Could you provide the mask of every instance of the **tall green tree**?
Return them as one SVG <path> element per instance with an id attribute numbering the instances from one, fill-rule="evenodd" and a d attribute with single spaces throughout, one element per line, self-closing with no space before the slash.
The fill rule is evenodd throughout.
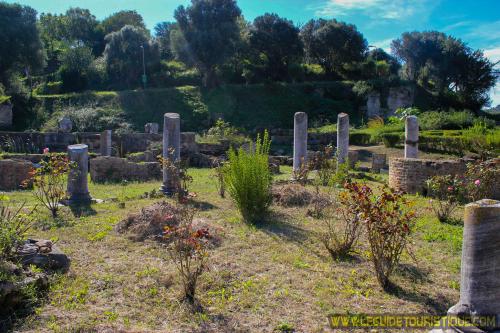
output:
<path id="1" fill-rule="evenodd" d="M 115 13 L 109 16 L 103 20 L 100 24 L 102 28 L 105 35 L 114 32 L 121 30 L 124 26 L 128 25 L 145 30 L 147 30 L 142 17 L 137 11 L 133 10 L 123 10 Z"/>
<path id="2" fill-rule="evenodd" d="M 144 60 L 146 72 L 150 74 L 158 70 L 159 60 L 159 49 L 158 44 L 152 41 L 143 30 L 132 26 L 125 26 L 119 31 L 106 35 L 106 45 L 104 55 L 106 69 L 111 86 L 117 88 L 135 88 L 141 86 L 141 77 L 143 73 L 143 47 L 144 49 Z"/>
<path id="3" fill-rule="evenodd" d="M 10 76 L 19 72 L 23 72 L 27 69 L 33 72 L 42 68 L 44 61 L 43 47 L 37 27 L 37 13 L 33 8 L 16 4 L 9 4 L 4 2 L 0 2 L 0 80 L 8 89 Z"/>
<path id="4" fill-rule="evenodd" d="M 400 38 L 393 41 L 391 47 L 393 52 L 400 61 L 404 63 L 403 71 L 406 78 L 412 81 L 433 94 L 439 96 L 442 101 L 448 101 L 452 105 L 442 105 L 462 108 L 466 108 L 477 111 L 489 101 L 488 92 L 495 84 L 498 78 L 498 74 L 494 69 L 495 64 L 488 60 L 480 50 L 474 50 L 469 47 L 461 40 L 437 31 L 429 31 L 427 32 L 405 32 Z"/>
<path id="5" fill-rule="evenodd" d="M 216 72 L 217 66 L 223 64 L 235 51 L 234 45 L 239 36 L 239 28 L 237 22 L 238 17 L 240 17 L 241 12 L 235 0 L 191 0 L 191 6 L 187 7 L 181 6 L 177 8 L 174 14 L 180 29 L 187 44 L 195 65 L 203 76 L 203 85 L 210 88 L 215 87 L 218 83 Z"/>
<path id="6" fill-rule="evenodd" d="M 84 46 L 78 46 L 74 47 L 71 47 L 62 54 L 60 59 L 61 65 L 58 71 L 59 78 L 63 83 L 63 90 L 67 92 L 72 91 L 79 91 L 87 89 L 92 78 L 95 74 L 95 71 L 92 65 L 94 58 L 92 54 L 92 50 L 88 47 Z"/>
<path id="7" fill-rule="evenodd" d="M 293 25 L 292 21 L 282 18 L 275 14 L 266 13 L 262 16 L 255 18 L 250 34 L 250 46 L 265 58 L 267 76 L 273 80 L 287 80 L 289 77 L 289 67 L 292 63 L 300 61 L 303 54 L 303 48 L 302 43 L 299 37 L 299 29 Z"/>
<path id="8" fill-rule="evenodd" d="M 175 28 L 176 24 L 172 22 L 160 22 L 154 27 L 156 41 L 158 42 L 160 49 L 161 58 L 167 60 L 173 58 L 173 53 L 171 47 L 171 40 L 170 35 L 172 30 Z"/>
<path id="9" fill-rule="evenodd" d="M 330 20 L 319 19 L 317 20 L 311 20 L 301 29 L 301 37 L 305 47 L 306 57 L 310 62 L 316 63 L 322 66 L 327 74 L 341 76 L 346 76 L 345 65 L 363 61 L 368 45 L 362 34 L 358 31 L 355 25 L 349 24 L 332 19 Z"/>

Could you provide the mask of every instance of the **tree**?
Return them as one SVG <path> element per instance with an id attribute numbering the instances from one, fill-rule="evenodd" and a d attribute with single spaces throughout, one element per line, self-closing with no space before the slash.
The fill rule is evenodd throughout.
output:
<path id="1" fill-rule="evenodd" d="M 143 20 L 142 16 L 134 10 L 122 10 L 111 15 L 104 19 L 100 24 L 102 28 L 105 35 L 114 32 L 121 30 L 124 26 L 128 25 L 133 26 L 140 29 L 147 30 Z"/>
<path id="2" fill-rule="evenodd" d="M 437 31 L 427 32 L 407 32 L 402 34 L 401 38 L 394 40 L 391 46 L 393 52 L 400 61 L 404 62 L 403 70 L 405 77 L 431 93 L 440 97 L 441 104 L 448 103 L 447 107 L 466 108 L 477 111 L 489 101 L 488 92 L 495 84 L 499 74 L 494 71 L 495 64 L 489 61 L 480 50 L 473 50 L 460 40 Z"/>
<path id="3" fill-rule="evenodd" d="M 104 52 L 104 57 L 106 65 L 106 69 L 111 85 L 117 87 L 121 87 L 134 88 L 140 86 L 143 72 L 143 55 L 142 46 L 144 49 L 144 54 L 146 71 L 151 73 L 156 70 L 159 63 L 159 51 L 158 44 L 150 40 L 143 30 L 130 26 L 125 26 L 120 31 L 114 32 L 106 36 L 106 46 Z"/>
<path id="4" fill-rule="evenodd" d="M 224 63 L 234 52 L 234 45 L 239 36 L 239 32 L 237 20 L 241 13 L 237 5 L 235 0 L 191 0 L 191 6 L 186 8 L 183 6 L 178 7 L 174 14 L 183 36 L 189 47 L 189 50 L 196 66 L 203 75 L 203 84 L 205 87 L 212 88 L 218 84 L 217 80 L 216 71 L 217 66 Z"/>
<path id="5" fill-rule="evenodd" d="M 327 74 L 334 74 L 341 76 L 346 74 L 344 65 L 362 61 L 367 49 L 367 42 L 361 33 L 357 30 L 356 26 L 335 20 L 336 19 L 329 20 L 320 19 L 316 20 L 311 20 L 301 29 L 301 37 L 305 47 L 306 53 L 306 58 L 311 62 L 319 63 L 324 69 Z"/>
<path id="6" fill-rule="evenodd" d="M 37 13 L 33 8 L 16 4 L 8 4 L 4 2 L 0 2 L 0 81 L 7 87 L 10 76 L 14 73 L 19 72 L 23 72 L 28 69 L 32 72 L 42 68 L 44 62 L 44 58 L 42 44 L 37 27 Z"/>
<path id="7" fill-rule="evenodd" d="M 155 38 L 159 45 L 161 58 L 166 60 L 173 58 L 173 53 L 171 47 L 171 39 L 170 35 L 173 28 L 175 28 L 176 24 L 171 22 L 160 22 L 154 27 L 155 33 Z"/>
<path id="8" fill-rule="evenodd" d="M 60 60 L 61 66 L 58 71 L 58 75 L 63 83 L 63 91 L 80 91 L 86 89 L 95 72 L 92 65 L 94 59 L 91 49 L 85 46 L 70 47 L 65 53 L 63 53 Z"/>
<path id="9" fill-rule="evenodd" d="M 299 29 L 293 25 L 292 21 L 281 18 L 278 15 L 266 13 L 265 15 L 258 17 L 254 20 L 250 35 L 250 45 L 266 58 L 268 76 L 274 80 L 283 80 L 289 77 L 288 69 L 290 64 L 294 62 L 300 61 L 303 54 L 303 47 L 299 37 Z"/>

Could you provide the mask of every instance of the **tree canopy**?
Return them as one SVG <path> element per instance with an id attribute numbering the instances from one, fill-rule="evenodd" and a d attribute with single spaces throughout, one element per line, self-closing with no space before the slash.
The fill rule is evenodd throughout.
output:
<path id="1" fill-rule="evenodd" d="M 109 16 L 103 20 L 100 24 L 105 35 L 114 32 L 121 30 L 124 26 L 128 25 L 133 26 L 140 29 L 147 30 L 143 20 L 142 16 L 134 10 L 123 10 L 115 13 Z"/>
<path id="2" fill-rule="evenodd" d="M 214 87 L 217 83 L 216 71 L 216 66 L 221 64 L 234 53 L 234 45 L 239 36 L 239 30 L 237 22 L 237 18 L 241 15 L 241 11 L 237 5 L 235 0 L 191 0 L 191 6 L 187 7 L 181 6 L 177 8 L 174 14 L 184 38 L 188 44 L 190 52 L 195 64 L 203 76 L 203 84 L 207 87 Z"/>
<path id="3" fill-rule="evenodd" d="M 11 74 L 16 71 L 20 71 L 24 72 L 27 69 L 31 71 L 36 71 L 44 65 L 43 47 L 37 27 L 37 12 L 30 7 L 0 2 L 0 82 L 8 87 L 8 79 Z"/>
<path id="4" fill-rule="evenodd" d="M 253 25 L 250 31 L 250 46 L 261 55 L 265 56 L 266 69 L 267 77 L 273 80 L 283 80 L 288 78 L 288 68 L 291 63 L 300 61 L 303 54 L 303 47 L 299 35 L 299 29 L 293 25 L 292 21 L 281 18 L 277 15 L 267 13 L 254 19 Z"/>
<path id="5" fill-rule="evenodd" d="M 159 51 L 158 44 L 150 39 L 143 30 L 132 26 L 125 26 L 119 31 L 106 35 L 106 41 L 107 43 L 104 52 L 104 56 L 108 78 L 117 87 L 135 88 L 140 85 L 141 79 L 143 72 L 143 48 L 146 70 L 149 72 L 156 70 L 159 63 Z"/>
<path id="6" fill-rule="evenodd" d="M 335 20 L 336 19 L 329 20 L 319 19 L 317 20 L 311 20 L 302 28 L 301 35 L 304 44 L 307 57 L 310 61 L 320 64 L 328 74 L 335 74 L 340 77 L 346 73 L 344 66 L 346 64 L 362 61 L 367 50 L 368 45 L 362 34 L 357 30 L 356 26 Z"/>
<path id="7" fill-rule="evenodd" d="M 427 32 L 411 32 L 403 33 L 401 37 L 393 41 L 391 47 L 393 52 L 400 61 L 404 62 L 403 72 L 406 78 L 416 83 L 423 88 L 444 98 L 451 96 L 450 104 L 477 110 L 488 102 L 488 91 L 494 86 L 497 79 L 494 69 L 494 64 L 487 59 L 481 50 L 473 50 L 460 40 L 437 31 L 429 31 Z"/>

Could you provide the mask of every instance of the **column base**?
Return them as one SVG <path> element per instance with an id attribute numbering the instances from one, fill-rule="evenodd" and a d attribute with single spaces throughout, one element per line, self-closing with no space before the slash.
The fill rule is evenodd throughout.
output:
<path id="1" fill-rule="evenodd" d="M 177 193 L 175 189 L 164 185 L 162 185 L 159 190 L 167 196 L 170 197 L 174 196 Z"/>

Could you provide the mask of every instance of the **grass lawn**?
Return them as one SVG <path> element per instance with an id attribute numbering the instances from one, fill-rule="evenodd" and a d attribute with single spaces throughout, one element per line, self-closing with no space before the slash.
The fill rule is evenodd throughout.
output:
<path id="1" fill-rule="evenodd" d="M 113 231 L 113 226 L 127 215 L 162 199 L 139 199 L 142 193 L 159 188 L 160 182 L 130 183 L 126 186 L 90 184 L 91 195 L 98 199 L 126 198 L 125 208 L 119 208 L 116 201 L 92 205 L 92 209 L 77 217 L 67 208 L 62 213 L 62 219 L 55 223 L 41 207 L 37 217 L 46 228 L 33 230 L 29 236 L 56 240 L 58 245 L 72 260 L 70 271 L 55 278 L 49 292 L 30 317 L 20 320 L 16 331 L 24 332 L 115 332 L 121 329 L 125 332 L 282 332 L 330 332 L 326 316 L 330 313 L 417 313 L 444 314 L 458 299 L 462 225 L 440 224 L 428 209 L 426 198 L 414 197 L 419 216 L 411 247 L 416 261 L 406 254 L 393 280 L 398 287 L 391 293 L 384 292 L 378 285 L 369 257 L 368 244 L 364 237 L 360 242 L 357 254 L 349 261 L 334 262 L 314 234 L 323 228 L 321 220 L 305 216 L 307 208 L 284 208 L 273 204 L 268 222 L 256 226 L 243 223 L 230 199 L 221 199 L 217 194 L 213 175 L 209 169 L 189 169 L 194 181 L 190 189 L 198 194 L 195 200 L 201 208 L 196 216 L 212 226 L 213 231 L 222 237 L 222 244 L 210 252 L 209 271 L 202 276 L 197 295 L 205 311 L 194 314 L 181 300 L 181 284 L 165 250 L 156 242 L 134 242 Z M 27 201 L 30 206 L 35 204 L 29 192 L 12 192 L 7 195 L 15 202 Z M 275 179 L 290 179 L 290 167 L 282 167 L 282 174 Z"/>

